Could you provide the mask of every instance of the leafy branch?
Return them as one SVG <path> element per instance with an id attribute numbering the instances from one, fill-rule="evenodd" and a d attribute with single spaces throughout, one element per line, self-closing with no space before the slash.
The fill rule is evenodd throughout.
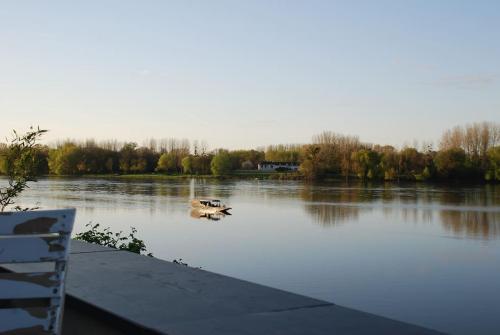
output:
<path id="1" fill-rule="evenodd" d="M 7 207 L 15 204 L 15 199 L 28 187 L 28 182 L 32 181 L 36 181 L 37 172 L 36 171 L 37 160 L 36 155 L 37 142 L 47 130 L 30 127 L 30 130 L 24 134 L 18 134 L 14 129 L 11 141 L 7 140 L 8 144 L 1 154 L 3 169 L 8 178 L 8 187 L 0 187 L 0 212 L 4 212 Z M 13 208 L 18 211 L 25 211 L 37 208 L 22 208 L 18 205 Z"/>
<path id="2" fill-rule="evenodd" d="M 135 253 L 140 254 L 147 251 L 144 241 L 136 237 L 137 229 L 131 226 L 131 232 L 127 235 L 123 235 L 123 231 L 116 232 L 112 232 L 109 227 L 103 228 L 101 231 L 99 223 L 95 224 L 89 223 L 85 226 L 91 228 L 84 232 L 76 234 L 75 239 L 104 246 L 111 247 L 116 249 L 129 251 Z M 148 253 L 147 256 L 152 256 L 152 253 Z"/>

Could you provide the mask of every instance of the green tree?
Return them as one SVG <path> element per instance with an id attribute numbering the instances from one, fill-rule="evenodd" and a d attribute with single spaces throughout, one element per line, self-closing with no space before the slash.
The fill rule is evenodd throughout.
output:
<path id="1" fill-rule="evenodd" d="M 156 170 L 160 172 L 171 173 L 176 172 L 177 170 L 177 158 L 175 154 L 171 152 L 167 153 L 163 153 L 159 158 Z"/>
<path id="2" fill-rule="evenodd" d="M 423 159 L 423 155 L 414 148 L 405 148 L 400 152 L 399 157 L 400 158 L 399 163 L 399 174 L 403 176 L 407 179 L 415 179 L 416 175 L 421 173 L 424 168 L 423 164 L 424 160 Z"/>
<path id="3" fill-rule="evenodd" d="M 437 171 L 439 176 L 443 178 L 457 178 L 461 177 L 465 174 L 466 164 L 466 155 L 464 150 L 460 148 L 452 148 L 438 152 L 435 158 L 435 163 Z"/>
<path id="4" fill-rule="evenodd" d="M 253 168 L 255 169 L 258 165 L 259 163 L 265 159 L 265 154 L 263 151 L 255 150 L 243 150 L 242 153 L 240 160 L 241 167 L 243 168 L 243 163 L 246 162 L 251 162 Z M 251 165 L 247 164 L 245 165 L 248 167 Z"/>
<path id="5" fill-rule="evenodd" d="M 380 165 L 381 171 L 384 176 L 384 180 L 394 180 L 399 178 L 399 160 L 400 160 L 398 152 L 391 147 L 387 147 L 382 150 L 380 161 Z"/>
<path id="6" fill-rule="evenodd" d="M 313 160 L 309 159 L 305 159 L 300 165 L 299 168 L 299 172 L 307 179 L 315 179 L 318 177 L 316 171 L 315 166 Z"/>
<path id="7" fill-rule="evenodd" d="M 221 150 L 212 158 L 211 165 L 211 171 L 213 175 L 219 176 L 228 174 L 231 170 L 232 166 L 232 162 L 231 157 L 227 151 L 225 150 Z"/>
<path id="8" fill-rule="evenodd" d="M 207 175 L 211 173 L 211 162 L 213 158 L 213 155 L 209 154 L 205 154 L 201 155 L 197 155 L 193 156 L 193 162 L 192 166 L 193 170 L 193 173 L 200 175 Z"/>
<path id="9" fill-rule="evenodd" d="M 379 174 L 379 167 L 380 157 L 377 152 L 372 150 L 363 149 L 353 153 L 354 170 L 361 179 L 366 179 L 364 178 L 373 179 L 378 178 Z"/>
<path id="10" fill-rule="evenodd" d="M 58 148 L 49 150 L 48 164 L 50 172 L 59 175 L 74 175 L 85 172 L 85 163 L 81 160 L 83 155 L 81 149 L 73 143 L 67 142 Z"/>
<path id="11" fill-rule="evenodd" d="M 130 168 L 132 173 L 147 173 L 154 172 L 157 164 L 158 159 L 158 155 L 148 148 L 144 147 L 141 147 L 137 149 L 136 148 L 134 157 L 132 161 L 132 164 Z"/>
<path id="12" fill-rule="evenodd" d="M 193 156 L 189 155 L 189 156 L 184 157 L 181 162 L 182 167 L 183 169 L 183 173 L 186 174 L 192 174 L 193 172 Z"/>
<path id="13" fill-rule="evenodd" d="M 134 164 L 134 161 L 136 157 L 136 152 L 137 144 L 132 142 L 128 143 L 125 143 L 121 149 L 119 153 L 119 168 L 122 173 L 128 173 L 132 172 L 132 168 Z"/>
<path id="14" fill-rule="evenodd" d="M 488 166 L 487 170 L 485 174 L 485 179 L 488 180 L 493 180 L 500 181 L 500 146 L 496 146 L 491 148 L 487 150 L 487 162 Z"/>
<path id="15" fill-rule="evenodd" d="M 302 162 L 299 167 L 299 171 L 305 178 L 310 179 L 315 179 L 319 178 L 323 176 L 323 172 L 320 165 L 319 159 L 320 159 L 319 155 L 321 148 L 317 145 L 308 145 L 303 148 L 303 155 L 304 157 Z"/>
<path id="16" fill-rule="evenodd" d="M 285 145 L 281 144 L 279 145 L 272 145 L 267 147 L 265 154 L 265 159 L 269 161 L 295 162 L 299 160 L 301 146 L 297 145 Z"/>

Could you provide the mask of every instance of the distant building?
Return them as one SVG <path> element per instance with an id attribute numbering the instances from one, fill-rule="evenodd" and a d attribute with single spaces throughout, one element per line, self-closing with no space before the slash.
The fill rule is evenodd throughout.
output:
<path id="1" fill-rule="evenodd" d="M 261 171 L 297 171 L 299 167 L 299 164 L 295 162 L 279 162 L 267 161 L 263 161 L 258 164 L 258 170 Z"/>

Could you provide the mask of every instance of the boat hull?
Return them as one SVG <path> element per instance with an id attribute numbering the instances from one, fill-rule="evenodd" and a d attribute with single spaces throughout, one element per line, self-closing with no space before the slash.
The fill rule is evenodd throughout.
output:
<path id="1" fill-rule="evenodd" d="M 231 208 L 227 207 L 197 207 L 196 210 L 201 213 L 208 214 L 215 214 L 220 213 L 227 214 L 228 212 Z"/>
<path id="2" fill-rule="evenodd" d="M 231 208 L 230 207 L 222 206 L 217 206 L 207 205 L 202 203 L 198 200 L 192 200 L 191 205 L 193 209 L 195 209 L 201 213 L 210 214 L 214 214 L 219 213 L 228 214 L 228 212 Z"/>

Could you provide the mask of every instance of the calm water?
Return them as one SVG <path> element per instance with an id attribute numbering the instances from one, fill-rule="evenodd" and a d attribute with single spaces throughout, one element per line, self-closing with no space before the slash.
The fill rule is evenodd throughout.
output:
<path id="1" fill-rule="evenodd" d="M 168 260 L 181 258 L 190 265 L 333 302 L 350 307 L 456 334 L 500 334 L 500 186 L 447 187 L 434 185 L 340 184 L 309 185 L 300 182 L 183 180 L 165 181 L 139 181 L 76 179 L 49 179 L 34 184 L 21 201 L 25 204 L 38 204 L 44 208 L 72 206 L 77 208 L 76 232 L 81 231 L 88 222 L 100 223 L 115 230 L 127 230 L 131 226 L 137 227 L 149 250 L 157 257 Z M 191 216 L 188 202 L 191 197 L 218 197 L 234 208 L 231 215 L 216 221 Z"/>

